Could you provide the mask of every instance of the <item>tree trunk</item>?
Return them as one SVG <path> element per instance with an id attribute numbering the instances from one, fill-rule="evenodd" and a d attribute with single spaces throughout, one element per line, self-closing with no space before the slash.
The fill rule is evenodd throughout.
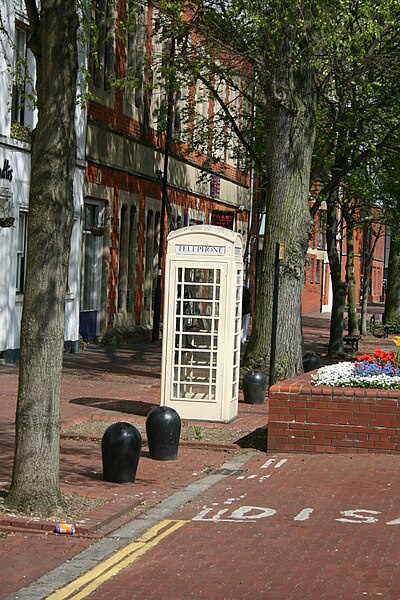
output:
<path id="1" fill-rule="evenodd" d="M 343 344 L 344 312 L 347 291 L 347 287 L 341 278 L 341 268 L 340 259 L 337 248 L 337 241 L 336 237 L 337 227 L 337 188 L 329 194 L 327 201 L 327 230 L 326 234 L 327 240 L 327 249 L 331 273 L 332 289 L 333 298 L 330 329 L 330 336 L 328 350 L 328 355 L 332 357 L 342 356 L 345 354 Z"/>
<path id="2" fill-rule="evenodd" d="M 245 368 L 259 368 L 267 373 L 269 369 L 271 338 L 274 271 L 276 241 L 285 244 L 285 252 L 281 267 L 277 322 L 276 379 L 291 377 L 302 371 L 301 299 L 304 282 L 305 261 L 311 222 L 308 202 L 311 161 L 315 132 L 315 111 L 316 103 L 313 70 L 305 65 L 296 73 L 290 70 L 290 48 L 282 47 L 281 63 L 274 62 L 268 66 L 262 86 L 265 97 L 267 130 L 266 167 L 267 180 L 266 199 L 266 223 L 260 273 L 251 336 L 244 355 L 243 364 Z"/>
<path id="3" fill-rule="evenodd" d="M 361 305 L 360 328 L 361 335 L 367 335 L 368 331 L 367 330 L 368 305 L 370 281 L 370 275 L 373 257 L 373 249 L 371 249 L 371 225 L 368 221 L 364 226 L 363 241 L 363 277 L 362 296 Z"/>
<path id="4" fill-rule="evenodd" d="M 400 321 L 400 239 L 392 232 L 390 243 L 390 247 L 388 271 L 387 288 L 386 292 L 385 307 L 383 318 L 384 323 L 388 323 L 390 321 Z"/>
<path id="5" fill-rule="evenodd" d="M 363 280 L 363 294 L 361 302 L 360 327 L 360 331 L 359 331 L 361 335 L 367 335 L 368 333 L 367 329 L 368 309 L 368 298 L 370 282 L 370 264 L 368 268 L 366 264 Z"/>
<path id="6" fill-rule="evenodd" d="M 16 417 L 16 443 L 11 490 L 6 500 L 8 506 L 17 507 L 26 513 L 47 515 L 55 512 L 62 504 L 59 483 L 60 396 L 64 332 L 64 304 L 73 217 L 73 182 L 76 152 L 76 144 L 74 123 L 76 92 L 77 64 L 77 16 L 75 0 L 41 0 L 40 17 L 33 2 L 26 1 L 32 29 L 32 49 L 36 57 L 37 77 L 38 122 L 33 137 L 32 146 L 28 230 L 28 259 L 21 331 L 20 368 L 18 398 Z"/>
<path id="7" fill-rule="evenodd" d="M 348 294 L 348 334 L 352 336 L 359 334 L 359 328 L 357 311 L 356 292 L 356 287 L 354 265 L 354 234 L 353 227 L 349 225 L 346 220 L 347 225 L 346 234 L 347 251 L 346 270 L 346 276 L 348 288 L 347 292 Z"/>

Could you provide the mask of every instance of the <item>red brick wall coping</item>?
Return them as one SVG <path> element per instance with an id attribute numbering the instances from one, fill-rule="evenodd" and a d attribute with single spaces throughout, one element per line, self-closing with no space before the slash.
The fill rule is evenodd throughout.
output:
<path id="1" fill-rule="evenodd" d="M 400 453 L 400 390 L 378 390 L 372 389 L 312 386 L 310 380 L 310 372 L 295 379 L 272 386 L 269 392 L 268 451 L 334 453 Z"/>

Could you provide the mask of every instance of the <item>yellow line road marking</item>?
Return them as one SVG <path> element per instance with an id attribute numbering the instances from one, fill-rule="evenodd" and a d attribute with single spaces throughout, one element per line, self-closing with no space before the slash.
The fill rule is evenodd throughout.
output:
<path id="1" fill-rule="evenodd" d="M 148 530 L 140 537 L 94 567 L 83 575 L 47 597 L 47 600 L 65 600 L 68 598 L 79 600 L 85 598 L 104 583 L 132 564 L 140 557 L 170 534 L 182 527 L 188 521 L 184 520 L 175 521 L 171 520 L 164 520 L 154 526 Z"/>

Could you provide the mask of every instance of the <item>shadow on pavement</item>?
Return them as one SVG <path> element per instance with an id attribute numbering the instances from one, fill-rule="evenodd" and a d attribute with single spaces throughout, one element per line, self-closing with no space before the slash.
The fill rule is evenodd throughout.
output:
<path id="1" fill-rule="evenodd" d="M 64 369 L 73 371 L 80 374 L 85 373 L 92 375 L 98 373 L 105 373 L 109 372 L 120 375 L 129 375 L 136 378 L 143 376 L 151 378 L 159 379 L 161 371 L 161 342 L 142 342 L 136 344 L 112 347 L 89 347 L 83 351 L 76 354 L 65 353 L 63 363 Z"/>
<path id="2" fill-rule="evenodd" d="M 154 407 L 159 405 L 154 403 L 131 400 L 116 400 L 108 398 L 97 398 L 86 397 L 82 398 L 76 398 L 69 400 L 69 403 L 94 408 L 119 412 L 141 416 L 147 416 L 148 412 Z"/>
<path id="3" fill-rule="evenodd" d="M 267 448 L 266 439 L 266 427 L 259 427 L 250 433 L 234 442 L 242 448 L 250 448 L 258 450 L 262 452 L 266 452 Z"/>

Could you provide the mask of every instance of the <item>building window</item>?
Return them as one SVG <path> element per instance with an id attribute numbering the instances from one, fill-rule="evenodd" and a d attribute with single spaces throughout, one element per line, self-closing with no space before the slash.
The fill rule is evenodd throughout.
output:
<path id="1" fill-rule="evenodd" d="M 144 86 L 144 64 L 146 47 L 147 33 L 147 12 L 143 6 L 140 11 L 135 20 L 134 28 L 128 32 L 127 47 L 127 76 L 135 79 L 134 94 L 134 103 L 137 108 L 142 108 L 143 104 Z M 137 10 L 135 5 L 133 11 Z"/>
<path id="2" fill-rule="evenodd" d="M 321 276 L 321 262 L 322 261 L 318 260 L 316 262 L 316 273 L 315 282 L 318 284 L 320 284 Z"/>
<path id="3" fill-rule="evenodd" d="M 326 250 L 326 213 L 324 210 L 320 210 L 319 212 L 318 210 L 318 226 L 317 245 L 318 249 L 321 249 Z"/>
<path id="4" fill-rule="evenodd" d="M 158 269 L 159 249 L 160 229 L 161 217 L 160 212 L 152 210 L 147 211 L 146 230 L 146 237 L 144 283 L 144 308 L 146 312 L 146 320 L 151 323 L 151 317 L 150 312 L 154 309 L 155 291 L 157 285 Z"/>
<path id="5" fill-rule="evenodd" d="M 102 264 L 103 238 L 100 234 L 104 233 L 106 222 L 105 212 L 106 210 L 104 202 L 100 200 L 90 199 L 86 199 L 84 204 L 81 273 L 81 292 L 80 303 L 81 311 L 99 311 L 101 302 Z"/>
<path id="6" fill-rule="evenodd" d="M 24 126 L 25 122 L 25 91 L 27 71 L 27 31 L 17 26 L 15 33 L 14 65 L 13 74 L 12 102 L 11 113 L 12 122 L 17 122 Z"/>
<path id="7" fill-rule="evenodd" d="M 114 65 L 114 31 L 113 12 L 111 4 L 109 0 L 99 0 L 96 4 L 95 18 L 96 26 L 96 42 L 95 55 L 93 59 L 93 79 L 94 85 L 107 91 L 111 91 L 110 80 L 113 75 Z"/>
<path id="8" fill-rule="evenodd" d="M 26 264 L 26 256 L 27 234 L 27 212 L 19 211 L 18 228 L 18 235 L 17 258 L 16 292 L 20 294 L 24 293 L 25 286 Z"/>
<path id="9" fill-rule="evenodd" d="M 182 131 L 182 120 L 181 109 L 183 104 L 182 91 L 178 89 L 175 95 L 174 99 L 173 122 L 173 136 L 175 140 L 179 141 L 181 137 Z"/>
<path id="10" fill-rule="evenodd" d="M 84 231 L 93 233 L 95 235 L 100 235 L 104 233 L 106 216 L 105 211 L 106 209 L 104 204 L 96 203 L 98 204 L 86 202 L 85 205 L 85 210 L 84 214 L 85 218 L 84 223 Z"/>
<path id="11" fill-rule="evenodd" d="M 247 243 L 247 222 L 238 219 L 236 225 L 236 231 L 242 235 L 243 243 L 243 251 L 245 250 Z"/>
<path id="12" fill-rule="evenodd" d="M 118 283 L 117 306 L 118 310 L 125 312 L 134 313 L 134 307 L 135 284 L 136 268 L 137 227 L 136 218 L 136 208 L 128 206 L 124 204 L 121 208 L 120 223 L 119 248 L 119 266 Z"/>

